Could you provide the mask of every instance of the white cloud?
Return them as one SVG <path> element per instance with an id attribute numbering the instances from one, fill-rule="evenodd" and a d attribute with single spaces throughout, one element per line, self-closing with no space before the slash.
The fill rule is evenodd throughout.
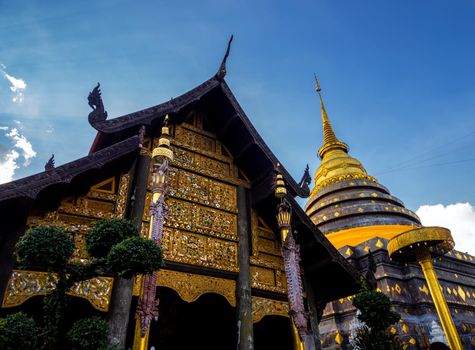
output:
<path id="1" fill-rule="evenodd" d="M 0 144 L 1 148 L 6 150 L 6 152 L 0 152 L 0 183 L 12 181 L 16 170 L 20 167 L 18 164 L 18 159 L 21 155 L 23 158 L 23 166 L 26 167 L 31 163 L 32 158 L 36 157 L 37 153 L 33 148 L 32 145 L 24 135 L 20 134 L 17 128 L 12 128 L 10 131 L 5 133 L 5 136 L 12 141 L 12 145 L 10 147 Z M 0 126 L 0 130 L 8 131 L 9 127 Z"/>
<path id="2" fill-rule="evenodd" d="M 32 145 L 27 139 L 24 135 L 19 134 L 18 129 L 16 128 L 12 128 L 10 132 L 6 133 L 6 136 L 15 142 L 14 146 L 22 151 L 22 155 L 24 159 L 24 166 L 28 166 L 30 163 L 32 158 L 36 157 L 37 153 L 33 149 Z"/>
<path id="3" fill-rule="evenodd" d="M 16 162 L 18 157 L 20 156 L 19 153 L 14 150 L 11 150 L 2 156 L 0 154 L 0 184 L 12 181 L 15 170 L 19 167 Z"/>
<path id="4" fill-rule="evenodd" d="M 17 78 L 9 74 L 5 71 L 6 67 L 2 64 L 0 64 L 0 71 L 6 80 L 7 79 L 10 83 L 10 89 L 13 93 L 12 101 L 15 103 L 19 103 L 23 102 L 24 96 L 24 92 L 27 86 L 26 82 L 22 79 L 21 78 Z"/>
<path id="5" fill-rule="evenodd" d="M 416 212 L 424 226 L 442 226 L 450 229 L 455 242 L 455 249 L 463 252 L 467 252 L 472 255 L 475 255 L 475 207 L 468 203 L 458 203 L 445 206 L 441 204 L 433 205 L 422 205 Z"/>

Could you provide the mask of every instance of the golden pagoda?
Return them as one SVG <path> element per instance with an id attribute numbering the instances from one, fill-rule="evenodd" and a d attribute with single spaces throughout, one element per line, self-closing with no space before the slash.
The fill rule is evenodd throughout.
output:
<path id="1" fill-rule="evenodd" d="M 304 210 L 312 220 L 333 244 L 337 248 L 347 245 L 355 246 L 371 238 L 378 237 L 389 239 L 397 234 L 422 225 L 417 215 L 404 207 L 402 201 L 390 194 L 388 189 L 378 183 L 376 179 L 368 174 L 361 162 L 349 155 L 349 146 L 337 138 L 334 132 L 326 111 L 321 94 L 321 89 L 316 79 L 316 87 L 320 100 L 323 128 L 323 144 L 318 152 L 321 162 L 314 176 L 314 185 Z"/>
<path id="2" fill-rule="evenodd" d="M 475 278 L 474 257 L 453 250 L 453 242 L 448 229 L 436 227 L 424 227 L 415 213 L 405 207 L 402 201 L 391 195 L 388 189 L 367 173 L 360 161 L 350 156 L 348 145 L 337 138 L 325 108 L 319 84 L 315 77 L 316 87 L 320 101 L 323 129 L 323 144 L 318 153 L 321 162 L 314 176 L 314 185 L 304 210 L 316 226 L 351 264 L 364 274 L 373 287 L 387 295 L 392 301 L 397 312 L 401 314 L 401 321 L 390 329 L 391 334 L 398 334 L 406 349 L 424 349 L 442 338 L 435 330 L 441 324 L 445 334 L 444 342 L 454 349 L 470 348 L 475 345 L 475 341 L 472 335 L 475 330 L 475 298 Z M 320 323 L 321 349 L 352 349 L 351 341 L 357 327 L 356 311 L 352 303 L 352 296 L 327 304 Z M 400 252 L 407 251 L 417 254 L 418 259 L 410 259 Z M 441 245 L 448 249 L 435 249 Z"/>

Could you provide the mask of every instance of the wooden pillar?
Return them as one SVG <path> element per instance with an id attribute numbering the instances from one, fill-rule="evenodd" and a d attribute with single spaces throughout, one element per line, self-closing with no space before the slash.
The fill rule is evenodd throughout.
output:
<path id="1" fill-rule="evenodd" d="M 238 239 L 239 237 L 238 248 L 238 254 L 239 274 L 236 289 L 237 311 L 237 350 L 250 350 L 254 348 L 253 333 L 252 308 L 251 283 L 250 276 L 250 253 L 251 221 L 249 193 L 247 189 L 242 186 L 238 186 L 237 193 L 237 206 L 238 210 L 237 221 Z"/>
<path id="2" fill-rule="evenodd" d="M 318 324 L 319 324 L 318 315 L 318 310 L 316 301 L 314 295 L 313 287 L 308 277 L 304 274 L 304 283 L 307 296 L 307 302 L 309 313 L 309 319 L 313 336 L 314 344 L 316 350 L 321 350 L 321 345 L 319 329 Z"/>
<path id="3" fill-rule="evenodd" d="M 130 317 L 133 286 L 133 278 L 128 279 L 117 277 L 116 276 L 111 300 L 110 311 L 108 316 L 109 332 L 108 342 L 110 346 L 114 346 L 118 349 L 125 349 L 127 331 Z M 135 172 L 133 178 L 134 184 L 131 190 L 129 213 L 128 217 L 136 226 L 139 231 L 141 230 L 142 218 L 145 202 L 145 198 L 147 190 L 150 161 L 150 156 L 145 152 L 141 151 L 136 163 Z"/>

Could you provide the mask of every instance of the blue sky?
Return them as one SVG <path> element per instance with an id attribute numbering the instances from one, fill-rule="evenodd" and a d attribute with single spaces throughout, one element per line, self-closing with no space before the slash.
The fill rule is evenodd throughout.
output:
<path id="1" fill-rule="evenodd" d="M 295 177 L 299 178 L 306 164 L 314 171 L 318 165 L 316 153 L 322 141 L 319 105 L 313 86 L 313 72 L 319 76 L 328 113 L 339 138 L 349 144 L 351 155 L 361 160 L 369 172 L 414 210 L 422 205 L 474 203 L 475 187 L 472 182 L 475 165 L 475 64 L 475 24 L 475 2 L 468 0 L 447 2 L 435 0 L 365 1 L 126 1 L 117 0 L 69 2 L 37 1 L 3 1 L 0 9 L 0 126 L 9 128 L 0 130 L 0 162 L 16 149 L 14 180 L 40 171 L 53 152 L 58 165 L 85 155 L 95 134 L 87 121 L 88 108 L 86 97 L 97 81 L 101 82 L 105 105 L 111 118 L 157 104 L 185 92 L 213 75 L 217 70 L 230 33 L 235 35 L 226 79 L 245 111 L 270 147 Z M 12 135 L 13 128 L 31 144 L 36 158 L 19 146 Z M 24 154 L 30 154 L 30 164 L 25 166 Z M 470 217 L 475 224 L 475 214 L 471 205 Z M 27 85 L 24 89 L 17 84 L 20 79 Z"/>

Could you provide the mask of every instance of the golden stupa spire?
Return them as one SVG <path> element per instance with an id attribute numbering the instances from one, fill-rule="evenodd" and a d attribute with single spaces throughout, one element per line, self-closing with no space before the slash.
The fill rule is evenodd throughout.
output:
<path id="1" fill-rule="evenodd" d="M 314 75 L 315 79 L 315 88 L 319 96 L 322 116 L 323 132 L 324 136 L 323 145 L 319 151 L 319 156 L 323 158 L 323 154 L 327 152 L 328 150 L 337 148 L 342 149 L 348 153 L 348 146 L 344 143 L 338 140 L 334 132 L 328 117 L 323 101 L 321 93 L 321 88 L 315 73 Z"/>

